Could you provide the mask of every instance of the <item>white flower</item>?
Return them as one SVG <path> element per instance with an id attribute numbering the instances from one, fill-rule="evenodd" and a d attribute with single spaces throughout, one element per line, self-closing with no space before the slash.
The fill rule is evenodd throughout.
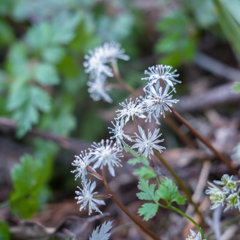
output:
<path id="1" fill-rule="evenodd" d="M 217 208 L 217 207 L 221 205 L 222 205 L 223 207 L 224 203 L 226 197 L 225 192 L 222 191 L 217 187 L 213 184 L 209 182 L 208 183 L 211 187 L 205 191 L 205 193 L 210 195 L 210 199 L 213 205 L 209 208 L 211 209 L 212 209 L 212 210 Z"/>
<path id="2" fill-rule="evenodd" d="M 197 234 L 192 230 L 190 228 L 190 231 L 191 235 L 187 236 L 189 237 L 185 239 L 187 240 L 202 240 L 202 237 L 200 232 L 197 233 Z M 205 240 L 204 238 L 203 240 Z"/>
<path id="3" fill-rule="evenodd" d="M 238 208 L 240 212 L 240 204 L 239 197 L 238 193 L 232 193 L 234 194 L 230 194 L 226 199 L 227 205 L 227 207 L 223 210 L 226 211 L 230 208 L 232 209 L 233 208 Z"/>
<path id="4" fill-rule="evenodd" d="M 221 185 L 223 186 L 222 190 L 226 193 L 232 192 L 232 193 L 236 191 L 237 189 L 237 185 L 236 181 L 232 180 L 233 178 L 233 176 L 230 177 L 228 174 L 224 174 L 221 179 L 221 181 L 214 180 L 213 182 L 216 184 Z"/>
<path id="5" fill-rule="evenodd" d="M 174 99 L 172 99 L 172 95 L 170 95 L 173 90 L 172 91 L 168 93 L 170 86 L 171 85 L 167 85 L 163 93 L 163 90 L 158 81 L 155 85 L 156 86 L 150 85 L 148 85 L 148 89 L 144 89 L 146 94 L 144 101 L 143 99 L 143 105 L 147 108 L 145 108 L 148 115 L 146 121 L 149 120 L 151 121 L 151 114 L 155 118 L 158 123 L 157 117 L 158 118 L 162 114 L 164 118 L 165 116 L 165 111 L 167 111 L 171 112 L 170 106 L 171 108 L 173 103 L 176 103 L 180 100 Z"/>
<path id="6" fill-rule="evenodd" d="M 85 70 L 86 73 L 89 73 L 94 76 L 97 76 L 101 74 L 105 74 L 106 76 L 113 77 L 112 69 L 107 65 L 105 65 L 105 58 L 100 53 L 99 55 L 96 48 L 95 51 L 96 52 L 90 51 L 90 56 L 86 55 L 85 54 L 85 59 L 88 60 L 84 62 L 83 65 L 86 69 Z"/>
<path id="7" fill-rule="evenodd" d="M 124 108 L 120 110 L 115 111 L 117 112 L 118 119 L 125 118 L 125 124 L 129 121 L 130 117 L 136 116 L 140 118 L 147 118 L 145 117 L 147 116 L 143 115 L 144 111 L 143 106 L 138 98 L 137 97 L 134 103 L 130 97 L 129 104 L 126 98 L 126 103 L 123 102 L 119 104 Z"/>
<path id="8" fill-rule="evenodd" d="M 76 159 L 73 161 L 72 165 L 77 167 L 76 168 L 76 169 L 71 171 L 71 173 L 78 173 L 75 176 L 75 180 L 81 177 L 82 179 L 82 181 L 84 181 L 86 180 L 85 176 L 87 175 L 87 168 L 86 168 L 91 162 L 92 161 L 88 158 L 90 157 L 88 153 L 82 151 L 80 155 L 79 156 L 75 156 Z"/>
<path id="9" fill-rule="evenodd" d="M 112 227 L 112 221 L 108 221 L 107 223 L 105 222 L 100 226 L 102 227 L 98 226 L 94 231 L 93 230 L 92 237 L 89 238 L 89 240 L 108 240 L 111 234 L 112 233 L 108 233 L 108 232 Z"/>
<path id="10" fill-rule="evenodd" d="M 234 152 L 231 156 L 232 160 L 233 159 L 239 160 L 237 161 L 240 162 L 240 142 L 236 145 L 238 146 L 235 146 L 233 150 Z"/>
<path id="11" fill-rule="evenodd" d="M 117 120 L 119 119 L 115 119 L 115 123 L 116 123 L 115 125 L 113 121 L 112 123 L 114 127 L 115 128 L 107 127 L 113 131 L 109 131 L 115 135 L 109 138 L 112 139 L 116 138 L 116 143 L 119 148 L 122 148 L 122 145 L 125 144 L 124 139 L 125 138 L 130 141 L 132 141 L 130 136 L 126 135 L 127 134 L 124 134 L 123 128 L 124 124 L 124 120 L 123 119 Z"/>
<path id="12" fill-rule="evenodd" d="M 98 101 L 102 98 L 103 99 L 107 102 L 112 103 L 112 99 L 111 98 L 108 94 L 107 92 L 112 89 L 110 88 L 105 85 L 106 81 L 106 76 L 102 74 L 99 74 L 95 79 L 91 79 L 87 84 L 89 87 L 88 92 L 89 92 L 91 97 L 92 97 L 94 101 Z"/>
<path id="13" fill-rule="evenodd" d="M 125 60 L 125 61 L 130 59 L 129 56 L 128 56 L 124 54 L 124 50 L 120 48 L 121 46 L 120 44 L 111 42 L 113 43 L 104 43 L 104 45 L 96 48 L 95 49 L 94 51 L 90 51 L 90 56 L 88 55 L 85 56 L 86 61 L 83 64 L 85 68 L 85 72 L 90 73 L 95 76 L 97 76 L 100 74 L 105 74 L 106 76 L 113 77 L 112 68 L 105 64 L 114 61 L 118 58 L 119 59 Z"/>
<path id="14" fill-rule="evenodd" d="M 127 61 L 131 58 L 128 55 L 124 54 L 124 49 L 121 49 L 121 45 L 118 43 L 111 42 L 109 43 L 104 43 L 102 47 L 101 45 L 98 49 L 97 47 L 96 53 L 101 56 L 105 59 L 105 62 L 109 62 L 113 59 L 121 59 Z"/>
<path id="15" fill-rule="evenodd" d="M 162 152 L 163 148 L 164 149 L 166 148 L 158 145 L 155 144 L 157 144 L 164 141 L 163 139 L 159 140 L 158 138 L 162 135 L 160 134 L 159 133 L 160 129 L 155 129 L 154 133 L 152 134 L 148 129 L 148 136 L 147 138 L 144 131 L 139 125 L 138 127 L 140 135 L 136 134 L 137 138 L 133 141 L 137 142 L 131 147 L 134 148 L 138 148 L 138 152 L 143 154 L 146 158 L 147 157 L 151 155 L 154 155 L 153 149 L 155 149 L 159 151 L 160 152 Z"/>
<path id="16" fill-rule="evenodd" d="M 148 77 L 142 78 L 142 80 L 148 80 L 150 84 L 150 85 L 154 84 L 161 79 L 162 80 L 164 81 L 166 85 L 170 85 L 172 88 L 175 83 L 181 83 L 181 81 L 174 79 L 177 77 L 179 77 L 179 74 L 176 74 L 177 69 L 172 72 L 170 72 L 172 68 L 171 66 L 165 65 L 166 66 L 160 65 L 155 65 L 157 66 L 148 67 L 149 71 L 145 70 L 144 74 L 148 74 L 150 76 Z"/>
<path id="17" fill-rule="evenodd" d="M 94 210 L 102 214 L 102 213 L 98 208 L 96 204 L 105 205 L 105 201 L 94 198 L 94 194 L 95 195 L 98 193 L 96 192 L 93 193 L 93 192 L 96 186 L 96 182 L 93 182 L 91 185 L 91 181 L 87 182 L 87 179 L 84 183 L 83 181 L 82 184 L 83 188 L 78 187 L 80 191 L 75 191 L 76 194 L 80 196 L 75 197 L 76 200 L 77 198 L 77 204 L 82 203 L 82 204 L 79 210 L 81 211 L 81 210 L 86 208 L 87 204 L 89 205 L 88 212 L 89 212 L 89 216 L 92 212 L 92 210 Z"/>
<path id="18" fill-rule="evenodd" d="M 112 176 L 115 176 L 114 166 L 121 166 L 119 157 L 123 157 L 124 156 L 120 153 L 121 151 L 120 149 L 116 147 L 116 144 L 113 144 L 113 141 L 109 141 L 107 138 L 106 143 L 106 147 L 104 144 L 104 140 L 103 140 L 99 143 L 95 143 L 91 146 L 95 148 L 93 149 L 89 148 L 90 152 L 91 158 L 92 161 L 96 161 L 93 167 L 94 168 L 102 167 L 108 165 L 108 167 L 109 171 Z"/>

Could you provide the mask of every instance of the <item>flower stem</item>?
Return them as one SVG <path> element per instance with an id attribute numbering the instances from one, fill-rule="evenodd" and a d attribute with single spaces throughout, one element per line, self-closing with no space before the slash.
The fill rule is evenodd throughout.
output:
<path id="1" fill-rule="evenodd" d="M 111 196 L 111 197 L 116 204 L 129 216 L 132 220 L 133 221 L 147 234 L 155 240 L 161 240 L 157 235 L 150 230 L 144 225 L 142 223 L 139 219 L 132 215 L 130 211 L 118 200 L 112 192 L 109 186 L 108 185 L 105 175 L 105 168 L 103 165 L 102 174 L 103 178 L 103 182 L 108 192 Z"/>
<path id="2" fill-rule="evenodd" d="M 189 202 L 193 205 L 195 210 L 198 214 L 200 217 L 202 222 L 205 223 L 204 219 L 201 213 L 198 208 L 197 204 L 194 202 L 193 202 L 191 193 L 187 189 L 182 181 L 176 173 L 171 167 L 160 154 L 157 150 L 153 149 L 154 153 L 157 157 L 162 163 L 169 171 L 175 179 L 177 182 L 179 186 L 185 193 Z"/>
<path id="3" fill-rule="evenodd" d="M 116 64 L 110 63 L 111 64 L 114 76 L 117 80 L 123 87 L 124 88 L 132 94 L 133 96 L 138 97 L 138 95 L 134 89 L 125 83 L 123 79 L 121 77 L 117 68 Z"/>
<path id="4" fill-rule="evenodd" d="M 89 166 L 85 167 L 97 178 L 102 181 L 103 181 L 103 177 L 91 168 Z"/>
<path id="5" fill-rule="evenodd" d="M 209 148 L 211 149 L 220 160 L 228 166 L 228 167 L 234 174 L 239 175 L 238 172 L 238 170 L 231 165 L 229 160 L 227 159 L 211 145 L 212 144 L 197 131 L 181 116 L 171 107 L 170 108 L 175 117 L 177 117 L 192 133 L 200 140 Z"/>
<path id="6" fill-rule="evenodd" d="M 204 239 L 204 235 L 202 230 L 199 226 L 192 218 L 185 214 L 179 209 L 172 206 L 168 203 L 168 204 L 169 205 L 165 206 L 159 203 L 157 204 L 162 207 L 171 209 L 177 212 L 183 216 L 188 219 L 197 227 L 201 234 L 202 238 L 202 240 Z"/>

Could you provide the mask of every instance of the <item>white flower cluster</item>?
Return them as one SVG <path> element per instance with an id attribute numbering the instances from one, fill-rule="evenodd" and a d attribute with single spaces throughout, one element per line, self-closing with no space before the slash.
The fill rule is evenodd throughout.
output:
<path id="1" fill-rule="evenodd" d="M 110 43 L 104 43 L 103 46 L 98 47 L 93 51 L 89 51 L 90 55 L 85 56 L 86 61 L 82 64 L 85 68 L 85 72 L 90 74 L 90 79 L 88 83 L 89 88 L 88 91 L 93 99 L 94 101 L 98 101 L 102 99 L 110 103 L 112 102 L 112 100 L 108 93 L 112 89 L 107 86 L 107 77 L 113 77 L 114 75 L 111 67 L 106 64 L 110 63 L 115 64 L 117 59 L 121 59 L 126 61 L 131 58 L 125 54 L 123 49 L 121 49 L 121 45 L 117 43 L 112 42 Z"/>
<path id="2" fill-rule="evenodd" d="M 87 166 L 91 170 L 95 170 L 100 167 L 101 169 L 105 166 L 108 166 L 109 171 L 112 176 L 115 176 L 114 166 L 121 166 L 119 157 L 122 157 L 121 150 L 111 141 L 107 140 L 105 141 L 103 140 L 99 143 L 93 143 L 92 148 L 89 149 L 89 151 L 82 152 L 79 156 L 74 156 L 77 158 L 73 161 L 72 165 L 76 167 L 76 169 L 70 172 L 76 173 L 75 180 L 80 177 L 82 180 L 82 188 L 78 187 L 80 191 L 76 191 L 76 195 L 77 195 L 76 199 L 78 200 L 77 204 L 81 203 L 80 211 L 88 205 L 90 207 L 88 208 L 89 216 L 92 212 L 92 210 L 102 213 L 97 206 L 97 204 L 104 205 L 104 201 L 94 198 L 97 192 L 93 192 L 96 186 L 96 182 L 92 183 L 86 179 L 87 171 Z M 89 165 L 93 163 L 93 167 Z"/>
<path id="3" fill-rule="evenodd" d="M 76 198 L 81 205 L 80 210 L 84 209 L 88 204 L 89 214 L 94 210 L 101 213 L 96 204 L 105 205 L 104 201 L 99 198 L 94 190 L 96 186 L 96 182 L 92 183 L 86 179 L 88 171 L 93 172 L 95 176 L 101 178 L 96 172 L 96 169 L 107 166 L 110 173 L 114 178 L 115 174 L 114 167 L 121 167 L 120 158 L 123 157 L 121 150 L 126 145 L 126 141 L 133 142 L 132 148 L 137 150 L 146 157 L 150 157 L 154 154 L 153 150 L 161 151 L 166 148 L 158 144 L 164 141 L 158 137 L 162 136 L 159 128 L 152 133 L 149 129 L 147 133 L 136 123 L 136 118 L 142 118 L 149 122 L 153 117 L 158 125 L 160 116 L 165 117 L 165 111 L 171 112 L 171 106 L 179 101 L 172 98 L 171 92 L 175 91 L 174 84 L 181 82 L 175 79 L 178 75 L 175 69 L 172 73 L 170 66 L 157 65 L 144 72 L 150 76 L 145 78 L 148 82 L 144 89 L 145 97 L 136 98 L 135 101 L 131 99 L 119 104 L 123 108 L 116 111 L 117 115 L 113 123 L 113 127 L 109 127 L 110 133 L 115 134 L 109 139 L 115 139 L 115 143 L 111 140 L 103 140 L 99 143 L 93 143 L 92 147 L 87 151 L 83 152 L 74 160 L 72 165 L 77 168 L 71 172 L 75 174 L 75 179 L 82 178 L 82 185 L 76 193 Z M 91 79 L 88 84 L 90 86 L 89 91 L 94 100 L 98 100 L 102 98 L 110 103 L 112 100 L 106 91 L 111 89 L 106 87 L 106 77 L 113 77 L 113 72 L 108 63 L 116 66 L 116 59 L 130 60 L 129 58 L 120 47 L 120 45 L 115 43 L 105 43 L 104 45 L 97 48 L 93 51 L 91 51 L 89 56 L 85 56 L 86 60 L 84 63 L 85 71 L 90 74 Z M 137 133 L 128 133 L 124 132 L 123 127 L 132 119 L 136 125 Z"/>
<path id="4" fill-rule="evenodd" d="M 221 181 L 214 180 L 213 182 L 218 185 L 223 186 L 222 189 L 219 188 L 213 184 L 209 182 L 208 183 L 211 187 L 208 188 L 205 193 L 209 195 L 210 195 L 210 199 L 212 203 L 211 209 L 214 209 L 221 205 L 223 206 L 226 205 L 226 208 L 223 210 L 226 211 L 231 208 L 238 208 L 239 212 L 240 210 L 240 199 L 239 194 L 237 190 L 238 189 L 237 185 L 237 181 L 233 181 L 233 176 L 230 177 L 228 174 L 224 174 L 221 179 Z"/>
<path id="5" fill-rule="evenodd" d="M 192 233 L 188 236 L 189 237 L 185 239 L 188 240 L 204 240 L 206 239 L 202 239 L 201 233 L 199 231 L 197 234 L 192 230 L 190 228 L 190 233 Z"/>

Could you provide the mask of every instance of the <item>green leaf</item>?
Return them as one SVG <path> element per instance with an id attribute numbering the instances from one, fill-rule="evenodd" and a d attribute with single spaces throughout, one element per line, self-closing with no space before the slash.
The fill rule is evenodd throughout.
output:
<path id="1" fill-rule="evenodd" d="M 25 40 L 27 44 L 30 48 L 31 49 L 36 52 L 41 51 L 45 48 L 49 47 L 53 42 L 53 27 L 50 23 L 46 22 L 42 22 L 42 23 L 34 25 L 27 31 L 25 38 Z"/>
<path id="2" fill-rule="evenodd" d="M 146 203 L 144 204 L 143 204 L 141 208 L 138 210 L 138 214 L 139 212 L 140 216 L 144 216 L 143 220 L 148 221 L 148 220 L 156 215 L 158 208 L 158 204 L 154 203 Z"/>
<path id="3" fill-rule="evenodd" d="M 127 145 L 124 148 L 125 151 L 130 153 L 136 158 L 128 160 L 128 163 L 132 165 L 136 165 L 137 163 L 141 163 L 145 166 L 135 170 L 133 174 L 138 176 L 139 178 L 143 178 L 148 179 L 156 177 L 156 174 L 154 170 L 149 166 L 149 162 L 147 158 L 144 155 L 140 154 L 140 156 L 132 149 Z"/>
<path id="4" fill-rule="evenodd" d="M 237 84 L 236 82 L 232 88 L 232 91 L 235 93 L 240 93 L 240 82 L 237 82 Z"/>
<path id="5" fill-rule="evenodd" d="M 1 35 L 0 42 L 0 46 L 3 46 L 11 44 L 14 39 L 14 34 L 12 29 L 10 25 L 6 22 L 2 20 L 0 20 L 0 31 Z"/>
<path id="6" fill-rule="evenodd" d="M 55 85 L 59 83 L 59 78 L 55 66 L 47 63 L 40 63 L 36 66 L 35 71 L 35 75 L 36 81 L 43 85 Z"/>
<path id="7" fill-rule="evenodd" d="M 139 193 L 137 193 L 138 198 L 141 200 L 152 200 L 156 202 L 158 202 L 160 198 L 159 197 L 159 196 L 155 194 L 155 184 L 151 184 L 149 187 L 149 181 L 144 179 L 140 179 L 139 182 L 138 186 L 139 190 L 143 191 Z"/>
<path id="8" fill-rule="evenodd" d="M 32 217 L 34 213 L 38 210 L 39 204 L 38 197 L 47 181 L 49 177 L 49 173 L 50 163 L 49 161 L 45 162 L 45 163 L 37 159 L 33 159 L 31 156 L 26 154 L 20 160 L 21 164 L 15 165 L 12 171 L 11 175 L 13 183 L 13 190 L 10 196 L 10 202 L 11 210 L 16 214 L 24 218 L 28 218 Z"/>
<path id="9" fill-rule="evenodd" d="M 11 237 L 8 225 L 6 222 L 2 221 L 0 221 L 0 239 L 3 240 L 10 240 L 11 238 Z"/>
<path id="10" fill-rule="evenodd" d="M 52 46 L 54 47 L 49 47 L 45 49 L 44 50 L 42 53 L 43 58 L 50 63 L 56 64 L 60 61 L 61 61 L 65 54 L 65 52 L 64 48 L 56 46 Z"/>
<path id="11" fill-rule="evenodd" d="M 186 199 L 184 198 L 186 197 L 182 196 L 179 194 L 177 185 L 170 179 L 166 177 L 165 177 L 158 189 L 156 190 L 156 194 L 160 199 L 164 199 L 166 201 L 174 202 L 174 201 L 178 203 L 179 204 L 184 204 Z"/>
<path id="12" fill-rule="evenodd" d="M 142 167 L 140 168 L 136 170 L 135 170 L 133 174 L 139 177 L 139 178 L 143 178 L 148 179 L 156 177 L 156 174 L 152 168 L 148 167 Z"/>

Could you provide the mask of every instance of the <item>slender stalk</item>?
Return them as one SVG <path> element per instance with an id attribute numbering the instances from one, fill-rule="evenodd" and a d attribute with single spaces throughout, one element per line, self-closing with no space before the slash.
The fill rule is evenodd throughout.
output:
<path id="1" fill-rule="evenodd" d="M 198 214 L 200 217 L 202 222 L 205 223 L 204 219 L 195 202 L 193 202 L 191 193 L 187 189 L 182 181 L 176 173 L 171 167 L 160 154 L 157 150 L 153 149 L 154 153 L 157 157 L 162 163 L 169 171 L 176 180 L 179 186 L 185 193 L 189 202 L 193 205 L 195 210 Z"/>
<path id="2" fill-rule="evenodd" d="M 228 166 L 228 167 L 234 174 L 239 175 L 238 172 L 238 170 L 231 165 L 229 160 L 227 159 L 211 145 L 212 144 L 197 131 L 181 116 L 171 107 L 170 108 L 175 117 L 177 117 L 192 133 L 200 140 L 209 148 L 211 149 L 220 160 Z"/>
<path id="3" fill-rule="evenodd" d="M 201 234 L 202 238 L 203 239 L 204 239 L 204 235 L 202 230 L 199 226 L 192 218 L 185 214 L 180 210 L 179 209 L 172 206 L 168 203 L 168 204 L 169 205 L 165 206 L 159 203 L 157 204 L 162 207 L 171 209 L 177 212 L 189 220 L 197 227 Z"/>
<path id="4" fill-rule="evenodd" d="M 88 170 L 97 178 L 102 181 L 103 181 L 103 177 L 91 168 L 88 166 L 87 165 L 87 170 Z"/>
<path id="5" fill-rule="evenodd" d="M 125 83 L 123 79 L 121 77 L 118 70 L 116 65 L 112 63 L 109 64 L 111 64 L 114 76 L 117 80 L 123 87 L 124 88 L 132 94 L 133 96 L 138 97 L 138 95 L 134 89 Z"/>
<path id="6" fill-rule="evenodd" d="M 108 192 L 111 196 L 111 197 L 116 204 L 129 216 L 132 220 L 133 221 L 147 234 L 155 240 L 161 240 L 157 235 L 150 230 L 144 225 L 143 224 L 139 219 L 132 215 L 130 211 L 118 200 L 112 192 L 106 180 L 105 173 L 105 168 L 103 165 L 102 174 L 103 178 L 103 182 Z"/>
<path id="7" fill-rule="evenodd" d="M 177 124 L 170 116 L 166 116 L 164 119 L 166 123 L 175 133 L 186 145 L 193 148 L 197 148 L 197 146 L 195 142 L 186 134 L 181 130 Z"/>

